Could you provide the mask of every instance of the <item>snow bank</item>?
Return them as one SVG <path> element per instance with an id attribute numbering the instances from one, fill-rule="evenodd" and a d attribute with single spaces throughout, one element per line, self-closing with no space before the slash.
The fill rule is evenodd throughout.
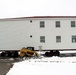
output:
<path id="1" fill-rule="evenodd" d="M 7 74 L 8 75 L 76 75 L 76 69 L 75 71 L 76 67 L 76 57 L 69 57 L 65 58 L 53 57 L 49 57 L 49 58 L 35 59 L 31 59 L 23 61 L 24 62 L 15 63 L 13 67 Z"/>

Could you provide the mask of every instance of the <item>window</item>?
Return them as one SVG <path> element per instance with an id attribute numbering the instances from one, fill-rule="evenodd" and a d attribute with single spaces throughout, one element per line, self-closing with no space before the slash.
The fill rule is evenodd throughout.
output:
<path id="1" fill-rule="evenodd" d="M 56 41 L 57 43 L 61 42 L 61 36 L 56 36 Z"/>
<path id="2" fill-rule="evenodd" d="M 72 36 L 72 43 L 76 43 L 76 35 L 74 36 Z"/>
<path id="3" fill-rule="evenodd" d="M 40 41 L 41 43 L 45 43 L 45 36 L 40 36 Z"/>
<path id="4" fill-rule="evenodd" d="M 45 26 L 45 22 L 44 21 L 40 21 L 40 28 L 44 28 Z"/>
<path id="5" fill-rule="evenodd" d="M 71 21 L 71 27 L 75 27 L 75 21 Z"/>
<path id="6" fill-rule="evenodd" d="M 56 21 L 56 27 L 60 27 L 60 21 Z"/>

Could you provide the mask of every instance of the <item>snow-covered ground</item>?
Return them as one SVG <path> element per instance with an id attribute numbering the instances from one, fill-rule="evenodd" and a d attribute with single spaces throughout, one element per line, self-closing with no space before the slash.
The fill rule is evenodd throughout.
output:
<path id="1" fill-rule="evenodd" d="M 8 71 L 7 75 L 76 75 L 76 57 L 61 57 L 63 58 L 59 57 L 44 57 L 40 59 L 33 59 L 25 60 L 21 62 L 15 63 L 14 64 L 13 68 L 11 68 L 9 72 Z"/>

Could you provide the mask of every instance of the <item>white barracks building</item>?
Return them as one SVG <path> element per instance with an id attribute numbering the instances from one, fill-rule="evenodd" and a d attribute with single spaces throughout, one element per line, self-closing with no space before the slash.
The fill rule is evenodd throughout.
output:
<path id="1" fill-rule="evenodd" d="M 33 47 L 36 49 L 34 50 L 39 50 L 39 46 L 42 46 L 42 50 L 52 50 L 56 49 L 54 50 L 69 49 L 76 49 L 76 16 L 35 16 L 33 17 L 24 17 L 18 18 L 4 19 L 0 19 L 0 50 L 19 50 L 23 47 Z"/>

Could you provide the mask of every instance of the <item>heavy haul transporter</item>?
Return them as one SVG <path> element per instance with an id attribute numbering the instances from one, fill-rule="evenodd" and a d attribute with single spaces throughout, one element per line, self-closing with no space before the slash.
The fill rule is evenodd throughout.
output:
<path id="1" fill-rule="evenodd" d="M 0 19 L 0 51 L 2 52 L 1 55 L 4 56 L 17 56 L 20 51 L 23 47 L 27 48 L 28 47 L 34 47 L 34 50 L 38 51 L 38 50 L 42 51 L 46 51 L 45 55 L 47 56 L 51 56 L 55 55 L 59 56 L 60 54 L 59 50 L 76 50 L 76 16 L 36 16 L 32 17 L 26 17 L 14 18 Z"/>

